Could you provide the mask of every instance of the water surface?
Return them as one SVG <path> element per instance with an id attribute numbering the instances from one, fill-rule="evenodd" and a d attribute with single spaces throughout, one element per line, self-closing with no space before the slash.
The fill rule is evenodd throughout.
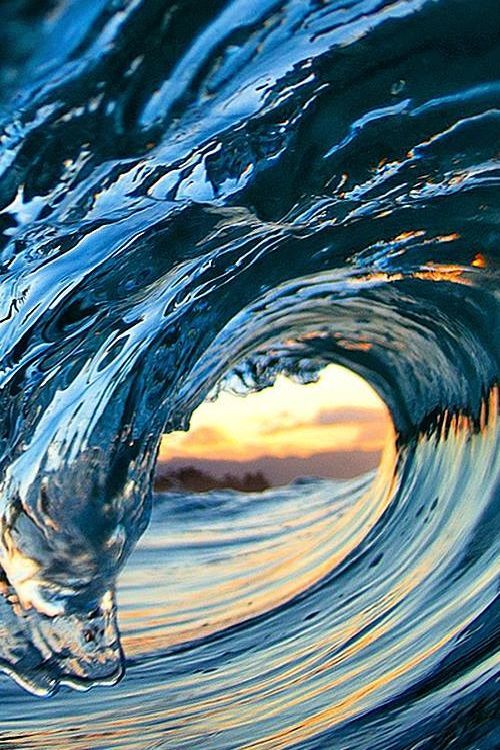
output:
<path id="1" fill-rule="evenodd" d="M 490 750 L 500 744 L 497 732 L 498 408 L 498 215 L 499 51 L 497 2 L 467 0 L 179 0 L 100 0 L 36 3 L 27 0 L 2 4 L 0 183 L 0 393 L 1 566 L 6 570 L 0 609 L 0 684 L 0 743 L 6 748 L 214 748 L 385 750 Z M 221 388 L 245 394 L 272 384 L 279 372 L 309 383 L 329 363 L 343 364 L 366 378 L 390 408 L 396 433 L 378 474 L 344 483 L 311 480 L 257 494 L 152 495 L 151 486 L 161 434 L 187 427 L 194 408 Z M 117 575 L 121 646 L 116 625 L 114 594 Z"/>

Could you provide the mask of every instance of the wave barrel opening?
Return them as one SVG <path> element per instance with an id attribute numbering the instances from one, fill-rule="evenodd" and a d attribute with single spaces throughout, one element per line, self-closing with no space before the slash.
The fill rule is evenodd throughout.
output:
<path id="1" fill-rule="evenodd" d="M 18 1 L 0 6 L 0 524 L 0 736 L 9 746 L 82 750 L 117 749 L 292 750 L 491 750 L 498 745 L 498 581 L 499 187 L 498 131 L 500 112 L 498 8 L 494 0 L 178 0 Z M 377 456 L 378 471 L 324 475 L 311 457 L 356 446 Z M 346 412 L 345 377 L 362 381 L 382 406 L 389 435 L 379 461 L 384 432 L 370 402 Z M 332 402 L 305 414 L 307 397 L 324 383 Z M 205 462 L 182 479 L 178 459 Z M 243 462 L 254 478 L 234 480 L 234 470 Z M 232 486 L 214 480 L 214 469 L 232 476 Z M 296 466 L 283 472 L 284 443 Z"/>

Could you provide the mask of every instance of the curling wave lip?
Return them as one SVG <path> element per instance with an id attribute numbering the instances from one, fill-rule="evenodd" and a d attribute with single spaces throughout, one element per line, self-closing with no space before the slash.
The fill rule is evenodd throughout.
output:
<path id="1" fill-rule="evenodd" d="M 498 84 L 491 78 L 498 66 L 497 3 L 447 0 L 283 0 L 279 2 L 138 0 L 116 3 L 61 3 L 51 16 L 42 3 L 0 3 L 0 24 L 7 32 L 0 62 L 0 476 L 1 562 L 6 576 L 0 601 L 0 665 L 33 692 L 46 693 L 68 679 L 74 687 L 116 677 L 122 662 L 114 605 L 104 595 L 117 589 L 129 659 L 127 678 L 111 689 L 61 690 L 44 702 L 2 677 L 0 707 L 1 738 L 30 750 L 175 748 L 221 750 L 248 747 L 366 750 L 404 750 L 456 743 L 465 750 L 496 745 L 491 718 L 497 703 L 498 408 L 499 354 L 493 332 L 498 316 Z M 259 495 L 152 496 L 151 488 L 161 435 L 186 428 L 197 405 L 220 391 L 244 394 L 266 388 L 282 373 L 307 386 L 331 362 L 346 366 L 366 379 L 387 405 L 395 427 L 391 461 L 378 475 L 343 484 L 310 480 Z"/>

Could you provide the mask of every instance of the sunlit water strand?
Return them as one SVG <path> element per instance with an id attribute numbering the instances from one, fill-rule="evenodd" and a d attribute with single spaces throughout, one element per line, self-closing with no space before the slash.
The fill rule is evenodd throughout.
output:
<path id="1" fill-rule="evenodd" d="M 5 676 L 0 685 L 0 743 L 13 748 L 493 748 L 496 703 L 499 88 L 495 2 L 63 2 L 48 17 L 18 20 L 27 35 L 24 54 L 5 51 L 0 167 L 0 562 L 7 574 L 0 599 L 0 666 L 35 693 L 45 694 L 69 683 L 74 687 L 115 680 L 121 657 L 112 598 L 117 573 L 126 678 L 79 695 L 65 687 L 48 701 L 29 695 Z M 164 495 L 152 502 L 150 490 L 159 440 L 164 432 L 187 428 L 191 411 L 219 388 L 244 393 L 270 385 L 280 372 L 307 383 L 333 361 L 364 375 L 390 407 L 397 435 L 374 481 L 307 481 L 248 497 L 228 492 L 203 497 Z"/>

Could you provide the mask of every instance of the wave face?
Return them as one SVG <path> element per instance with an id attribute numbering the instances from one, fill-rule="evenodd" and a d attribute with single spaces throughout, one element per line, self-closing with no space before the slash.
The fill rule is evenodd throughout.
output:
<path id="1" fill-rule="evenodd" d="M 496 746 L 497 689 L 498 411 L 497 282 L 499 161 L 498 5 L 492 0 L 213 0 L 153 0 L 24 2 L 2 4 L 0 179 L 0 568 L 0 667 L 27 691 L 4 675 L 0 684 L 0 735 L 7 748 L 131 748 L 418 750 L 449 748 L 489 750 Z M 221 388 L 245 393 L 271 385 L 279 372 L 309 383 L 329 363 L 345 364 L 372 384 L 391 409 L 396 435 L 376 475 L 341 483 L 307 480 L 255 496 L 226 492 L 197 496 L 151 494 L 156 454 L 162 433 L 187 427 L 192 410 Z M 122 570 L 151 517 L 153 522 Z M 114 592 L 121 606 L 119 634 Z M 83 695 L 67 688 L 96 688 Z"/>

